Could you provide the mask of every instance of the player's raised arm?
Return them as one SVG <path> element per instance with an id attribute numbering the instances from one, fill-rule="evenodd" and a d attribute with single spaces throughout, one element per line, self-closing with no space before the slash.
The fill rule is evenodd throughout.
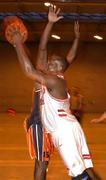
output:
<path id="1" fill-rule="evenodd" d="M 77 20 L 74 25 L 74 29 L 75 37 L 74 41 L 66 57 L 67 60 L 70 65 L 74 59 L 75 59 L 78 47 L 80 35 L 79 26 L 79 24 Z"/>
<path id="2" fill-rule="evenodd" d="M 16 51 L 20 65 L 25 75 L 31 79 L 36 81 L 37 82 L 41 84 L 46 84 L 46 74 L 36 69 L 35 69 L 30 60 L 27 54 L 25 49 L 24 48 L 24 44 L 23 46 L 21 35 L 20 36 L 19 32 L 14 32 L 13 37 L 14 47 Z"/>
<path id="3" fill-rule="evenodd" d="M 28 54 L 27 50 L 26 50 L 24 42 L 27 40 L 28 34 L 27 30 L 22 21 L 22 20 L 15 16 L 13 17 L 7 17 L 4 19 L 5 31 L 5 36 L 8 42 L 12 44 L 17 54 L 20 65 L 22 69 L 26 76 L 28 76 L 30 79 L 35 80 L 40 83 L 44 83 L 46 78 L 44 78 L 44 72 L 42 76 L 42 72 L 36 70 L 31 62 L 30 56 Z"/>
<path id="4" fill-rule="evenodd" d="M 56 6 L 51 6 L 49 7 L 48 18 L 48 22 L 45 28 L 41 37 L 38 50 L 38 54 L 37 58 L 36 67 L 42 70 L 46 69 L 47 63 L 47 45 L 49 37 L 50 34 L 54 23 L 55 23 L 59 20 L 63 18 L 62 16 L 59 16 L 60 9 L 57 9 Z"/>

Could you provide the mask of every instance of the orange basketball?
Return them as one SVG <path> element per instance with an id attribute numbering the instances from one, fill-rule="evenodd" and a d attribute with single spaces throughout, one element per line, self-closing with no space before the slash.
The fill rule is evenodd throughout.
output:
<path id="1" fill-rule="evenodd" d="M 15 16 L 9 16 L 5 18 L 4 21 L 5 36 L 5 37 L 9 43 L 10 42 L 12 45 L 13 43 L 12 37 L 14 32 L 17 31 L 21 34 L 22 38 L 22 41 L 25 42 L 27 40 L 28 36 L 28 32 L 25 26 L 22 21 L 22 20 Z"/>

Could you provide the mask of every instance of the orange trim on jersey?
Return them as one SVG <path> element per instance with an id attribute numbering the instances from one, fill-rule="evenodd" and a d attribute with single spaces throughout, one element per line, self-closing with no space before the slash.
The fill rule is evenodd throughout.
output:
<path id="1" fill-rule="evenodd" d="M 53 146 L 51 135 L 45 131 L 44 130 L 43 137 L 43 142 L 44 140 L 43 145 L 43 153 L 42 151 L 43 155 L 42 157 L 43 159 L 41 160 L 45 161 L 49 161 L 50 157 L 54 150 L 54 144 Z"/>
<path id="2" fill-rule="evenodd" d="M 27 142 L 29 150 L 29 153 L 32 160 L 33 158 L 34 160 L 35 156 L 34 144 L 33 135 L 32 128 L 29 128 L 27 134 L 26 133 L 27 137 Z"/>
<path id="3" fill-rule="evenodd" d="M 51 135 L 45 131 L 43 133 L 43 141 L 42 156 L 42 161 L 49 161 L 50 157 L 54 150 L 54 144 L 53 146 Z M 34 159 L 36 156 L 36 151 L 34 147 L 33 131 L 33 129 L 31 128 L 29 128 L 27 134 L 26 133 L 27 137 L 27 141 L 29 152 L 31 159 Z"/>

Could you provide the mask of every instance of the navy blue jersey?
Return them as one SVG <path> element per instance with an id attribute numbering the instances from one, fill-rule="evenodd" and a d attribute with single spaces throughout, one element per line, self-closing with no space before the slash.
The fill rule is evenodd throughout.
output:
<path id="1" fill-rule="evenodd" d="M 27 120 L 27 128 L 28 130 L 31 125 L 37 126 L 35 125 L 38 124 L 42 127 L 41 119 L 40 114 L 39 104 L 40 98 L 40 91 L 35 92 L 34 90 L 34 95 L 33 100 L 34 98 L 33 106 L 30 114 Z"/>

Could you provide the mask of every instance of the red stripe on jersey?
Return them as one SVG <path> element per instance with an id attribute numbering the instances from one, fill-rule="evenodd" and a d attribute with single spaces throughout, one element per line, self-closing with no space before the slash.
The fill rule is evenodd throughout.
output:
<path id="1" fill-rule="evenodd" d="M 83 157 L 83 159 L 92 159 L 89 157 Z"/>
<path id="2" fill-rule="evenodd" d="M 91 159 L 90 155 L 88 154 L 84 154 L 82 155 L 84 159 Z"/>
<path id="3" fill-rule="evenodd" d="M 67 115 L 64 109 L 58 109 L 59 114 L 57 114 L 61 117 L 67 116 Z"/>
<path id="4" fill-rule="evenodd" d="M 67 114 L 57 114 L 61 117 L 67 116 Z"/>
<path id="5" fill-rule="evenodd" d="M 65 112 L 64 109 L 58 109 L 58 112 Z"/>

